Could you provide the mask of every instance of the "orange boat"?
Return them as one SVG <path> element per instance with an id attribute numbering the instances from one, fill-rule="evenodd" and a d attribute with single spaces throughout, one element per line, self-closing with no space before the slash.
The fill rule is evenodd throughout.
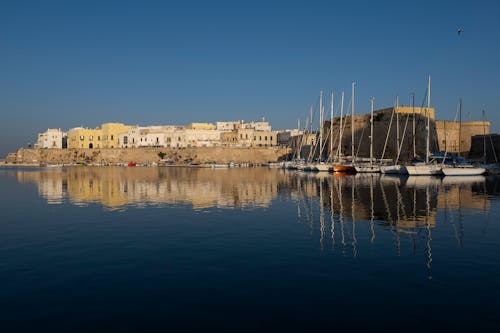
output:
<path id="1" fill-rule="evenodd" d="M 338 164 L 340 165 L 335 165 L 333 166 L 333 170 L 334 172 L 349 173 L 356 173 L 355 167 L 352 165 L 342 165 Z"/>

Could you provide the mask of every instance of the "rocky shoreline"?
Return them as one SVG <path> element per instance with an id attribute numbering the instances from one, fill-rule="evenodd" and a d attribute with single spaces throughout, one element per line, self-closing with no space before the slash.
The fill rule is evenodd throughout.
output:
<path id="1" fill-rule="evenodd" d="M 141 165 L 204 165 L 208 164 L 217 165 L 233 164 L 242 165 L 267 164 L 282 161 L 290 152 L 289 148 L 267 147 L 250 148 L 234 147 L 199 147 L 195 148 L 152 148 L 102 149 L 21 149 L 8 155 L 3 165 L 12 166 L 69 165 L 126 165 L 131 162 Z"/>

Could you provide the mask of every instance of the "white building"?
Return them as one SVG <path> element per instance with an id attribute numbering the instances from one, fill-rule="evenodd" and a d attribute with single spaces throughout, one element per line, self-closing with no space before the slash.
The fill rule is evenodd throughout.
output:
<path id="1" fill-rule="evenodd" d="M 47 131 L 38 134 L 37 145 L 36 143 L 36 148 L 45 149 L 63 149 L 63 139 L 67 135 L 60 129 L 52 129 L 48 128 Z"/>

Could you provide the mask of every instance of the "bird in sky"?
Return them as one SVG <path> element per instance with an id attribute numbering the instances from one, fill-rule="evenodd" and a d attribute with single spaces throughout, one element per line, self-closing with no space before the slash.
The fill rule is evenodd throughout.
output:
<path id="1" fill-rule="evenodd" d="M 463 28 L 459 28 L 458 30 L 457 28 L 457 32 L 459 36 L 464 32 L 464 29 Z"/>

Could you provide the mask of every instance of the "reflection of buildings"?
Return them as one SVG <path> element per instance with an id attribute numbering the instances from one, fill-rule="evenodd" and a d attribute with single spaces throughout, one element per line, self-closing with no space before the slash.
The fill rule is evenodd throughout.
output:
<path id="1" fill-rule="evenodd" d="M 284 175 L 280 177 L 270 173 L 268 169 L 262 168 L 229 169 L 225 170 L 202 168 L 136 168 L 116 167 L 96 168 L 88 167 L 76 168 L 55 169 L 50 172 L 18 171 L 18 180 L 22 182 L 28 181 L 37 183 L 40 195 L 46 198 L 51 202 L 62 202 L 63 197 L 68 197 L 71 203 L 82 205 L 94 202 L 98 202 L 109 208 L 117 208 L 129 205 L 139 206 L 143 205 L 170 204 L 190 204 L 196 209 L 212 207 L 230 208 L 237 207 L 266 207 L 270 205 L 272 199 L 278 195 L 278 183 Z"/>

